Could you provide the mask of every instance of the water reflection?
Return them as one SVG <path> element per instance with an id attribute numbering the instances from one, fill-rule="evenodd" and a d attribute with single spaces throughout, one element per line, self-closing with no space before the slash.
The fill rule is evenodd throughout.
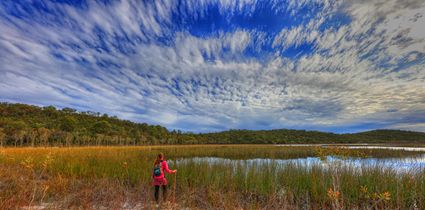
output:
<path id="1" fill-rule="evenodd" d="M 353 145 L 347 144 L 336 145 L 328 144 L 281 144 L 276 146 L 287 147 L 318 147 L 316 146 L 323 147 L 336 147 L 348 149 L 383 149 L 394 150 L 413 151 L 424 151 L 425 153 L 425 147 L 416 147 L 396 146 L 374 145 L 364 144 L 357 144 Z"/>
<path id="2" fill-rule="evenodd" d="M 382 170 L 389 169 L 399 173 L 413 173 L 421 171 L 425 169 L 425 154 L 416 156 L 399 158 L 355 158 L 351 157 L 347 158 L 342 158 L 334 156 L 327 156 L 323 158 L 315 157 L 311 157 L 291 159 L 280 159 L 260 158 L 240 160 L 216 157 L 197 157 L 177 159 L 177 160 L 171 162 L 178 165 L 193 162 L 197 163 L 222 164 L 227 164 L 231 165 L 238 164 L 243 164 L 249 166 L 258 166 L 272 164 L 282 165 L 287 164 L 294 164 L 300 166 L 306 167 L 307 169 L 313 166 L 320 166 L 326 169 L 336 165 L 348 167 L 361 170 L 362 169 L 373 168 L 380 167 Z"/>

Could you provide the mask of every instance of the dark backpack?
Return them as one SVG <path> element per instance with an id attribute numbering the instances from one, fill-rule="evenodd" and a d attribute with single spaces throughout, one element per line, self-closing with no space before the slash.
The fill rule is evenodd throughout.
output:
<path id="1" fill-rule="evenodd" d="M 153 174 L 156 178 L 157 177 L 161 176 L 163 172 L 162 167 L 162 160 L 159 164 L 155 165 L 154 169 L 153 170 Z"/>

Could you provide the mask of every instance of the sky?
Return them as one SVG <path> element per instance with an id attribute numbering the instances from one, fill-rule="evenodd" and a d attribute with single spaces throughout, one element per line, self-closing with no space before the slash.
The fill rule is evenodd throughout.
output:
<path id="1" fill-rule="evenodd" d="M 45 106 L 70 107 L 79 110 L 100 112 L 137 122 L 162 125 L 170 129 L 197 132 L 212 132 L 230 129 L 277 129 L 282 128 L 326 131 L 340 133 L 357 132 L 375 129 L 396 129 L 425 131 L 425 0 L 349 0 L 345 1 L 325 0 L 163 0 L 138 1 L 52 0 L 1 0 L 0 5 L 0 101 Z"/>

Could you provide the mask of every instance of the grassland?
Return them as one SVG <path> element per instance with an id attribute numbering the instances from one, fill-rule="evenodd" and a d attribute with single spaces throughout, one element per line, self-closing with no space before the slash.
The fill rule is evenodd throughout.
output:
<path id="1" fill-rule="evenodd" d="M 0 148 L 0 209 L 13 209 L 21 207 L 43 205 L 53 209 L 74 208 L 94 209 L 105 208 L 111 209 L 127 207 L 139 208 L 152 206 L 152 195 L 151 176 L 153 160 L 158 152 L 163 152 L 170 161 L 170 168 L 178 168 L 175 202 L 162 205 L 166 208 L 234 209 L 236 208 L 251 209 L 412 209 L 416 207 L 420 209 L 425 207 L 425 171 L 420 169 L 406 173 L 397 173 L 395 170 L 378 166 L 357 168 L 342 164 L 333 164 L 326 170 L 319 165 L 314 165 L 309 168 L 296 164 L 288 164 L 282 165 L 272 161 L 268 164 L 256 165 L 249 164 L 242 159 L 260 158 L 282 159 L 332 155 L 346 157 L 350 156 L 361 157 L 400 157 L 421 153 L 412 151 L 366 150 L 350 150 L 338 148 L 298 147 L 280 147 L 264 145 L 211 145 L 199 146 L 186 146 L 94 147 L 46 148 Z M 175 160 L 192 157 L 220 157 L 232 159 L 241 159 L 236 165 L 225 162 L 189 161 L 180 162 Z M 174 186 L 174 176 L 169 176 L 170 186 Z M 174 196 L 171 187 L 170 202 Z"/>

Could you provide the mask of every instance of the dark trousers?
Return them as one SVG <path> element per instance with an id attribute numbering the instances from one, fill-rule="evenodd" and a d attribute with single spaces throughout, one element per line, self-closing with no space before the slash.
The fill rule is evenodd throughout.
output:
<path id="1" fill-rule="evenodd" d="M 155 200 L 158 204 L 159 198 L 159 192 L 160 186 L 155 185 L 155 190 L 154 194 Z M 168 185 L 162 185 L 163 198 L 164 202 L 166 200 L 167 186 Z"/>

